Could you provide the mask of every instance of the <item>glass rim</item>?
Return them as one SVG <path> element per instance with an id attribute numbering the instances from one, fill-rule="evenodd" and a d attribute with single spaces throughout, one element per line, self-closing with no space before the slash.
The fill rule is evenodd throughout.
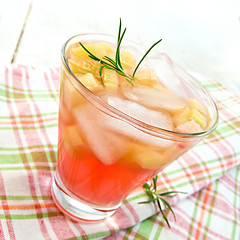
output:
<path id="1" fill-rule="evenodd" d="M 65 55 L 67 46 L 70 41 L 78 37 L 90 36 L 110 38 L 114 39 L 115 37 L 113 35 L 98 33 L 81 33 L 83 34 L 78 34 L 71 37 L 66 41 L 64 43 L 61 50 L 61 58 L 63 65 L 67 71 L 77 83 L 81 89 L 84 93 L 84 97 L 92 104 L 99 109 L 105 113 L 109 115 L 125 122 L 146 133 L 156 137 L 162 137 L 169 140 L 189 141 L 189 139 L 202 138 L 211 134 L 217 127 L 218 123 L 219 116 L 218 111 L 216 104 L 208 92 L 192 75 L 188 73 L 191 78 L 191 81 L 198 85 L 201 90 L 211 103 L 211 106 L 213 110 L 213 119 L 211 122 L 211 124 L 205 131 L 193 133 L 185 133 L 173 131 L 151 125 L 132 117 L 125 113 L 112 106 L 96 95 L 81 83 L 80 81 L 71 70 L 69 66 Z M 139 44 L 130 40 L 125 39 L 124 41 L 128 42 L 135 45 L 139 47 L 144 47 L 144 45 Z M 82 95 L 78 89 L 76 90 Z M 73 83 L 71 84 L 75 87 Z M 95 40 L 94 38 L 91 40 Z"/>

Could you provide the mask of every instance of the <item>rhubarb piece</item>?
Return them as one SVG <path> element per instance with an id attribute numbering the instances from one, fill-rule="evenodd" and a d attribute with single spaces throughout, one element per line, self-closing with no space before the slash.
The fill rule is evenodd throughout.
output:
<path id="1" fill-rule="evenodd" d="M 94 92 L 98 91 L 103 89 L 103 87 L 101 83 L 97 80 L 94 77 L 91 73 L 86 73 L 88 74 L 80 75 L 76 75 L 80 82 L 86 87 L 90 90 Z"/>
<path id="2" fill-rule="evenodd" d="M 106 90 L 116 92 L 118 88 L 118 78 L 117 73 L 113 70 L 106 68 L 104 68 L 102 75 L 102 79 L 104 86 Z"/>
<path id="3" fill-rule="evenodd" d="M 156 70 L 149 69 L 145 69 L 141 70 L 139 69 L 136 73 L 135 77 L 135 81 L 137 84 L 149 87 L 153 87 L 155 85 L 159 85 L 157 75 L 155 71 Z"/>
<path id="4" fill-rule="evenodd" d="M 130 52 L 126 50 L 122 50 L 120 54 L 121 62 L 122 65 L 124 69 L 132 69 L 136 64 L 136 59 L 132 56 Z"/>

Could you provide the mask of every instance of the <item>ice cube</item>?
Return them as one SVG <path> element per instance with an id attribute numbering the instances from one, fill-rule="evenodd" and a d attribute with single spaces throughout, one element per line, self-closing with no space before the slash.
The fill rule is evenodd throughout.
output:
<path id="1" fill-rule="evenodd" d="M 108 104 L 126 114 L 146 124 L 168 130 L 173 130 L 173 122 L 171 116 L 165 112 L 152 110 L 145 107 L 135 102 L 130 101 L 119 98 L 121 97 L 105 95 L 103 98 Z M 123 121 L 109 116 L 105 116 L 102 121 L 102 124 L 106 127 L 132 138 L 136 139 L 148 144 L 154 145 L 159 147 L 166 148 L 172 145 L 172 141 L 150 135 Z"/>
<path id="2" fill-rule="evenodd" d="M 99 111 L 91 107 L 83 106 L 77 108 L 72 111 L 74 111 L 74 115 L 77 121 L 78 125 L 81 130 L 83 135 L 86 139 L 91 149 L 94 154 L 103 164 L 108 165 L 114 164 L 124 153 L 124 149 L 123 143 L 120 138 L 116 136 L 112 133 L 110 133 L 103 129 L 102 128 L 97 120 L 99 115 L 93 112 Z"/>
<path id="3" fill-rule="evenodd" d="M 166 54 L 162 53 L 160 54 L 154 55 L 150 57 L 151 63 L 151 67 L 155 69 L 160 80 L 161 84 L 165 85 L 164 86 L 172 91 L 182 97 L 186 97 L 186 90 L 183 85 L 182 82 L 185 76 L 187 75 L 181 73 L 180 69 Z"/>
<path id="4" fill-rule="evenodd" d="M 128 88 L 124 89 L 124 96 L 130 100 L 135 101 L 145 106 L 152 108 L 159 109 L 163 109 L 167 110 L 174 111 L 184 108 L 187 104 L 186 101 L 175 94 L 165 89 L 160 89 L 162 90 L 150 88 L 133 87 L 135 88 Z"/>

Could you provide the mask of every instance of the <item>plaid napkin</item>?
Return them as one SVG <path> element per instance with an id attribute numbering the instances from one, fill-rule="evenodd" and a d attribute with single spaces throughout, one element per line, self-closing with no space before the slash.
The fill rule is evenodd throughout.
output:
<path id="1" fill-rule="evenodd" d="M 0 239 L 142 239 L 240 239 L 240 129 L 240 98 L 234 95 L 219 83 L 198 74 L 193 75 L 206 87 L 216 102 L 219 110 L 220 119 L 218 128 L 209 138 L 200 143 L 182 157 L 167 167 L 163 172 L 159 174 L 158 187 L 159 192 L 173 190 L 185 192 L 167 200 L 172 204 L 176 217 L 176 222 L 171 212 L 165 211 L 172 228 L 168 228 L 161 215 L 152 203 L 143 205 L 137 203 L 149 199 L 141 187 L 128 197 L 112 217 L 94 224 L 82 224 L 74 222 L 64 217 L 56 207 L 52 199 L 50 190 L 51 180 L 57 160 L 57 139 L 59 80 L 59 73 L 58 68 L 25 66 L 21 65 L 8 65 L 0 68 L 0 209 Z"/>

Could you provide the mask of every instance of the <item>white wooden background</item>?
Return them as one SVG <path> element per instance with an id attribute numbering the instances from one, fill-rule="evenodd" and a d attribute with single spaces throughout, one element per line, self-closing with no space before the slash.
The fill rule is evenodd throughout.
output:
<path id="1" fill-rule="evenodd" d="M 0 64 L 16 63 L 58 66 L 60 61 L 60 49 L 64 41 L 72 35 L 85 32 L 102 32 L 112 34 L 117 34 L 120 16 L 127 29 L 126 38 L 132 39 L 148 46 L 158 39 L 163 37 L 162 47 L 176 62 L 186 69 L 198 72 L 220 81 L 240 95 L 240 0 L 203 0 L 199 1 L 185 0 L 112 0 L 0 0 Z"/>

